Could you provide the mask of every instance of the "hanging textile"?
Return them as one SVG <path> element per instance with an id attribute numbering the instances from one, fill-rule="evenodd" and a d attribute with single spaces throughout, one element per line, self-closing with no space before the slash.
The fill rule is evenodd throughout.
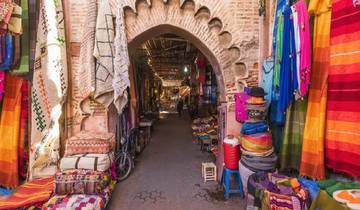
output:
<path id="1" fill-rule="evenodd" d="M 262 71 L 261 74 L 262 74 L 261 78 L 262 78 L 260 86 L 262 87 L 267 95 L 263 96 L 266 101 L 267 107 L 269 107 L 271 101 L 273 89 L 273 83 L 274 65 L 274 61 L 272 57 L 265 60 L 262 67 Z"/>
<path id="2" fill-rule="evenodd" d="M 21 34 L 22 32 L 22 23 L 21 19 L 22 15 L 22 7 L 16 4 L 14 4 L 14 8 L 9 21 L 8 28 L 9 32 L 13 33 L 14 34 Z"/>
<path id="3" fill-rule="evenodd" d="M 297 53 L 299 61 L 298 61 L 298 74 L 299 92 L 301 97 L 307 95 L 310 83 L 311 71 L 311 46 L 310 29 L 310 25 L 308 13 L 306 4 L 304 0 L 299 0 L 293 7 L 297 14 L 297 25 L 299 28 L 299 36 L 296 40 L 300 43 L 299 48 L 300 49 Z"/>
<path id="4" fill-rule="evenodd" d="M 280 169 L 294 169 L 299 170 L 300 167 L 301 153 L 303 137 L 304 128 L 306 113 L 307 104 L 307 100 L 300 100 L 298 101 L 294 101 L 289 107 L 287 111 L 286 118 L 283 141 L 281 146 L 280 155 Z"/>
<path id="5" fill-rule="evenodd" d="M 296 49 L 294 27 L 294 23 L 293 25 L 294 20 L 292 15 L 292 11 L 290 7 L 287 7 L 284 12 L 284 21 L 283 40 L 282 57 L 281 61 L 280 74 L 280 85 L 279 110 L 285 113 L 287 108 L 293 99 L 293 97 L 298 88 L 297 76 L 296 57 Z"/>
<path id="6" fill-rule="evenodd" d="M 11 71 L 15 74 L 24 74 L 29 72 L 29 43 L 29 23 L 28 4 L 28 0 L 21 0 L 22 16 L 22 34 L 20 39 L 21 47 L 21 56 L 19 65 L 18 65 Z"/>
<path id="7" fill-rule="evenodd" d="M 0 70 L 6 70 L 6 71 L 10 70 L 11 66 L 12 66 L 14 49 L 13 40 L 13 36 L 10 34 L 8 33 L 4 35 L 4 40 L 2 44 L 3 46 L 3 57 L 2 62 L 0 65 Z"/>
<path id="8" fill-rule="evenodd" d="M 66 50 L 64 24 L 62 5 L 61 1 L 56 1 L 42 0 L 40 6 L 39 25 L 38 25 L 35 62 L 32 92 L 32 112 L 30 156 L 30 179 L 47 175 L 53 175 L 56 170 L 59 157 L 59 131 L 60 133 L 59 119 L 62 113 L 62 106 L 66 96 L 67 88 L 67 69 Z"/>
<path id="9" fill-rule="evenodd" d="M 4 94 L 5 86 L 5 72 L 1 71 L 0 72 L 0 115 L 1 117 L 1 112 L 2 102 Z"/>
<path id="10" fill-rule="evenodd" d="M 115 55 L 114 42 L 114 35 L 115 37 L 113 16 L 110 5 L 108 0 L 103 0 L 100 5 L 97 18 L 95 38 L 95 42 L 94 55 L 96 59 L 96 83 L 95 91 L 94 95 L 96 100 L 108 107 L 113 103 L 113 89 L 114 67 L 114 59 Z"/>
<path id="11" fill-rule="evenodd" d="M 354 177 L 360 178 L 360 118 L 360 73 L 359 69 L 360 63 L 360 9 L 354 6 L 352 2 L 348 0 L 334 0 L 332 6 L 330 49 L 330 62 L 328 84 L 327 119 L 325 148 L 326 166 L 338 172 L 343 172 Z"/>
<path id="12" fill-rule="evenodd" d="M 7 187 L 13 188 L 19 186 L 18 165 L 18 151 L 20 128 L 21 104 L 21 95 L 22 79 L 17 77 L 12 76 L 7 73 L 6 78 L 5 96 L 1 113 L 0 128 L 0 185 Z"/>
<path id="13" fill-rule="evenodd" d="M 324 145 L 325 131 L 327 88 L 327 83 L 329 60 L 330 29 L 331 13 L 331 0 L 311 0 L 308 9 L 310 14 L 315 16 L 314 22 L 313 55 L 313 68 L 311 76 L 311 83 L 308 101 L 308 106 L 305 125 L 300 171 L 300 175 L 307 176 L 316 179 L 321 179 L 325 178 L 324 157 Z"/>
<path id="14" fill-rule="evenodd" d="M 20 130 L 18 154 L 19 174 L 22 178 L 26 178 L 27 174 L 29 156 L 28 149 L 28 121 L 29 111 L 28 113 L 29 107 L 29 84 L 28 82 L 24 80 L 22 84 L 21 91 L 21 104 L 20 125 Z"/>
<path id="15" fill-rule="evenodd" d="M 94 40 L 95 40 L 96 23 L 97 13 L 97 0 L 90 0 L 87 4 L 87 14 L 84 25 L 84 31 L 82 36 L 82 40 L 80 50 L 80 62 L 81 64 L 79 70 L 79 77 L 78 82 L 79 92 L 83 100 L 89 96 L 95 89 L 95 59 L 93 55 L 95 44 Z"/>
<path id="16" fill-rule="evenodd" d="M 127 88 L 130 87 L 130 80 L 128 72 L 130 63 L 129 59 L 127 38 L 125 32 L 124 18 L 123 7 L 123 0 L 118 0 L 117 8 L 116 13 L 116 25 L 115 48 L 115 59 L 114 76 L 112 85 L 114 90 L 114 104 L 117 109 L 118 113 L 121 113 L 123 109 L 127 103 L 128 99 L 127 92 Z"/>

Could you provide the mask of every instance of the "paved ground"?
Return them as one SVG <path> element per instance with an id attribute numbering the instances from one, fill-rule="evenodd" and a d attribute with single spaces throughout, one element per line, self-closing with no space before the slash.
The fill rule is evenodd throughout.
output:
<path id="1" fill-rule="evenodd" d="M 156 125 L 152 141 L 141 155 L 136 162 L 136 167 L 130 178 L 119 184 L 115 190 L 111 201 L 108 207 L 111 210 L 172 210 L 238 210 L 245 209 L 244 205 L 245 201 L 238 196 L 231 197 L 228 201 L 224 201 L 223 196 L 223 192 L 219 188 L 216 182 L 208 183 L 204 184 L 201 177 L 201 162 L 211 160 L 211 156 L 208 153 L 199 151 L 199 146 L 192 142 L 190 123 L 190 119 L 179 119 L 177 116 L 173 115 L 160 121 Z"/>

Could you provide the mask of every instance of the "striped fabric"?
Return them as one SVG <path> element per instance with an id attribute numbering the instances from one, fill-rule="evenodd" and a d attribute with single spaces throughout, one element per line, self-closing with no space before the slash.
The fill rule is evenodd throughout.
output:
<path id="1" fill-rule="evenodd" d="M 313 53 L 313 66 L 311 78 L 311 83 L 308 101 L 308 106 L 305 125 L 303 142 L 301 163 L 300 170 L 300 174 L 306 176 L 317 179 L 321 179 L 325 178 L 324 155 L 324 143 L 325 135 L 326 113 L 327 91 L 327 81 L 330 47 L 329 49 L 330 40 L 331 0 L 311 0 L 309 4 L 308 10 L 310 14 L 315 16 L 314 22 Z"/>
<path id="2" fill-rule="evenodd" d="M 325 148 L 326 166 L 338 172 L 343 172 L 354 177 L 360 178 L 360 82 L 360 8 L 354 6 L 352 0 L 333 0 L 332 8 L 331 31 L 330 43 L 331 43 L 329 78 L 327 119 L 326 140 Z"/>
<path id="3" fill-rule="evenodd" d="M 28 146 L 28 142 L 29 138 L 28 134 L 28 130 L 29 102 L 29 84 L 28 82 L 24 80 L 22 84 L 21 91 L 21 105 L 20 124 L 20 128 L 18 154 L 19 171 L 19 175 L 24 178 L 26 178 L 27 174 L 28 164 L 29 159 Z"/>
<path id="4" fill-rule="evenodd" d="M 0 185 L 7 187 L 13 188 L 18 186 L 19 182 L 18 177 L 18 151 L 20 128 L 21 100 L 21 96 L 22 78 L 14 77 L 8 74 L 7 73 L 6 78 L 5 96 L 1 113 L 0 130 Z"/>
<path id="5" fill-rule="evenodd" d="M 307 100 L 302 100 L 298 101 L 294 101 L 289 107 L 287 111 L 286 118 L 286 122 L 284 132 L 284 137 L 282 143 L 280 154 L 280 165 L 282 169 L 294 169 L 299 170 L 300 166 L 301 153 L 303 138 L 305 119 L 306 116 Z"/>
<path id="6" fill-rule="evenodd" d="M 38 179 L 26 183 L 18 188 L 16 192 L 9 197 L 5 197 L 2 199 L 0 199 L 0 209 L 26 209 L 29 207 L 36 206 L 38 207 L 49 200 L 54 188 L 54 177 L 47 177 L 46 178 Z"/>

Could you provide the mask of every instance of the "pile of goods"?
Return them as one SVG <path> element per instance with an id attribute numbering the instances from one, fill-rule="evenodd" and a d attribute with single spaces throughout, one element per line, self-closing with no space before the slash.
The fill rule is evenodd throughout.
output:
<path id="1" fill-rule="evenodd" d="M 258 172 L 251 175 L 248 180 L 247 185 L 247 209 L 296 209 L 300 210 L 311 209 L 338 210 L 360 210 L 360 183 L 356 183 L 349 181 L 339 181 L 332 179 L 317 181 L 310 180 L 302 178 L 295 178 L 289 177 L 275 173 Z"/>
<path id="2" fill-rule="evenodd" d="M 196 141 L 202 145 L 207 145 L 206 149 L 215 153 L 217 152 L 218 132 L 218 121 L 216 116 L 210 116 L 212 117 L 200 118 L 194 119 L 192 123 L 193 136 Z"/>
<path id="3" fill-rule="evenodd" d="M 247 184 L 247 180 L 250 175 L 256 172 L 273 172 L 276 167 L 277 158 L 272 143 L 272 136 L 269 130 L 266 120 L 266 100 L 263 98 L 266 94 L 262 88 L 256 87 L 246 89 L 246 93 L 236 94 L 236 112 L 237 120 L 243 122 L 241 133 L 241 146 L 240 146 L 242 154 L 239 164 L 240 173 L 242 177 L 242 182 Z"/>
<path id="4" fill-rule="evenodd" d="M 112 166 L 114 159 L 114 150 L 115 138 L 114 134 L 108 133 L 99 133 L 83 131 L 67 140 L 65 148 L 65 154 L 60 163 L 60 170 L 55 175 L 54 196 L 44 205 L 43 209 L 86 209 L 103 209 L 110 199 L 112 191 L 115 185 L 115 173 Z"/>

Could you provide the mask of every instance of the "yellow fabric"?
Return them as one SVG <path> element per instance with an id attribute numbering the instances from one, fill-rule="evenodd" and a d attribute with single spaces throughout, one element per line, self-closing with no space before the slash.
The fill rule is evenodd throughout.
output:
<path id="1" fill-rule="evenodd" d="M 315 15 L 314 24 L 313 53 L 313 66 L 311 78 L 311 83 L 308 102 L 308 107 L 305 126 L 300 171 L 301 175 L 310 177 L 316 179 L 325 179 L 324 152 L 324 141 L 325 137 L 326 115 L 327 93 L 327 83 L 330 54 L 330 33 L 331 11 L 331 0 L 311 0 L 308 8 L 310 15 Z"/>

